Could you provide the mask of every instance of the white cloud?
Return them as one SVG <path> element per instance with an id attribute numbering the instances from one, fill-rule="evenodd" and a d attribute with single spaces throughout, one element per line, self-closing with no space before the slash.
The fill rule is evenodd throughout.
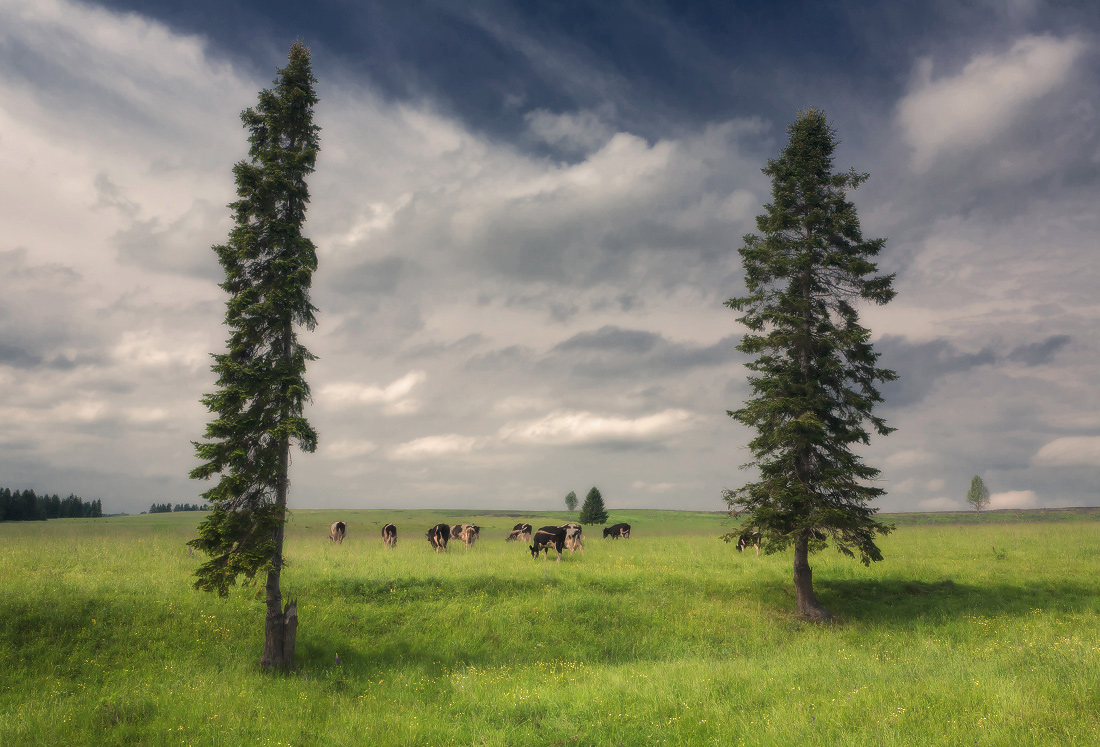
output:
<path id="1" fill-rule="evenodd" d="M 591 412 L 557 411 L 537 420 L 508 424 L 501 429 L 501 437 L 507 441 L 544 445 L 563 445 L 608 442 L 641 442 L 661 439 L 688 429 L 695 418 L 691 413 L 681 409 L 671 409 L 662 412 L 634 419 L 599 415 Z"/>
<path id="2" fill-rule="evenodd" d="M 424 371 L 414 370 L 402 377 L 383 387 L 375 385 L 364 385 L 351 382 L 336 382 L 322 386 L 316 400 L 326 408 L 339 408 L 357 404 L 376 405 L 380 404 L 384 406 L 383 411 L 389 414 L 410 414 L 416 412 L 420 405 L 419 400 L 410 396 L 413 390 L 427 379 L 427 375 Z"/>
<path id="3" fill-rule="evenodd" d="M 702 486 L 696 484 L 686 485 L 666 482 L 652 483 L 641 481 L 634 481 L 630 487 L 643 492 L 662 494 L 688 489 L 697 489 Z"/>
<path id="4" fill-rule="evenodd" d="M 525 118 L 532 133 L 548 144 L 586 152 L 594 149 L 607 140 L 613 132 L 594 112 L 581 112 L 574 114 L 556 114 L 543 110 L 537 110 L 527 114 Z"/>
<path id="5" fill-rule="evenodd" d="M 912 166 L 919 171 L 925 170 L 941 154 L 990 143 L 995 135 L 1004 130 L 1030 105 L 1062 84 L 1086 47 L 1078 38 L 1059 39 L 1051 36 L 1030 36 L 1018 40 L 1005 54 L 976 54 L 958 75 L 931 80 L 931 60 L 923 61 L 915 89 L 900 101 L 897 110 L 897 119 L 905 139 L 914 150 Z"/>
<path id="6" fill-rule="evenodd" d="M 468 455 L 484 445 L 485 439 L 455 434 L 427 436 L 403 443 L 390 449 L 388 455 L 390 459 L 398 461 L 416 461 Z"/>
<path id="7" fill-rule="evenodd" d="M 534 412 L 547 409 L 550 405 L 549 401 L 545 398 L 520 395 L 506 397 L 493 403 L 491 411 L 495 414 L 505 416 L 513 416 L 522 413 Z"/>
<path id="8" fill-rule="evenodd" d="M 931 512 L 940 511 L 955 511 L 964 510 L 965 506 L 961 501 L 943 496 L 927 499 L 918 502 L 917 506 L 918 510 Z"/>
<path id="9" fill-rule="evenodd" d="M 365 456 L 377 450 L 377 445 L 369 440 L 359 439 L 342 439 L 331 443 L 322 442 L 319 450 L 322 456 L 335 460 L 346 460 Z"/>
<path id="10" fill-rule="evenodd" d="M 1072 466 L 1081 465 L 1094 467 L 1100 464 L 1100 436 L 1082 436 L 1080 437 L 1065 437 L 1056 439 L 1042 446 L 1034 456 L 1032 460 L 1034 464 L 1044 466 Z"/>
<path id="11" fill-rule="evenodd" d="M 1032 490 L 1023 490 L 1019 491 L 1011 491 L 991 494 L 988 509 L 1028 509 L 1038 507 L 1039 503 L 1037 494 Z"/>

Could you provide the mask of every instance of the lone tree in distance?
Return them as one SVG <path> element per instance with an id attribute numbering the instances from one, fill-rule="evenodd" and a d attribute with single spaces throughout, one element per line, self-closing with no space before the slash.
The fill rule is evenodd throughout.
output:
<path id="1" fill-rule="evenodd" d="M 588 493 L 580 511 L 579 522 L 586 525 L 601 524 L 605 524 L 607 520 L 608 515 L 605 509 L 601 493 L 597 487 L 593 487 Z"/>
<path id="2" fill-rule="evenodd" d="M 878 275 L 872 259 L 883 249 L 885 239 L 864 240 L 854 205 L 846 200 L 846 189 L 859 187 L 869 176 L 854 172 L 832 173 L 836 134 L 821 110 L 804 110 L 788 128 L 789 142 L 778 159 L 769 160 L 762 172 L 772 178 L 772 200 L 756 219 L 760 235 L 746 235 L 741 249 L 748 296 L 728 299 L 726 305 L 744 314 L 738 320 L 749 329 L 736 349 L 755 358 L 747 364 L 752 397 L 729 415 L 757 432 L 749 445 L 759 480 L 723 494 L 731 509 L 748 515 L 742 531 L 759 531 L 765 552 L 773 553 L 794 545 L 794 584 L 799 613 L 814 619 L 829 619 L 832 614 L 815 599 L 808 555 L 825 548 L 830 538 L 840 552 L 852 558 L 857 551 L 864 565 L 883 558 L 873 539 L 894 529 L 873 519 L 877 510 L 867 504 L 886 491 L 868 484 L 880 474 L 852 452 L 853 445 L 870 443 L 865 421 L 881 436 L 893 431 L 871 410 L 882 399 L 875 384 L 896 379 L 896 373 L 877 367 L 869 331 L 860 325 L 854 303 L 860 299 L 884 305 L 894 297 L 893 275 Z"/>
<path id="3" fill-rule="evenodd" d="M 261 90 L 257 107 L 246 109 L 240 116 L 249 133 L 249 160 L 234 165 L 238 199 L 230 205 L 236 221 L 226 244 L 213 247 L 226 274 L 221 286 L 228 294 L 226 324 L 231 329 L 226 353 L 213 355 L 218 390 L 201 398 L 215 418 L 207 425 L 204 442 L 193 442 L 201 463 L 189 476 L 205 480 L 219 474 L 219 482 L 201 496 L 212 508 L 189 544 L 210 556 L 196 572 L 196 588 L 225 595 L 240 575 L 252 580 L 259 571 L 267 572 L 265 638 L 261 665 L 267 670 L 292 667 L 297 619 L 295 602 L 283 609 L 280 589 L 291 443 L 310 453 L 316 449 L 317 434 L 301 413 L 311 393 L 304 377 L 306 362 L 315 358 L 297 341 L 296 326 L 312 331 L 316 322 L 308 291 L 317 262 L 314 244 L 301 233 L 309 196 L 305 177 L 313 172 L 319 145 L 319 127 L 313 124 L 313 108 L 317 102 L 309 48 L 297 41 L 290 48 L 287 67 L 280 69 L 272 90 Z"/>
<path id="4" fill-rule="evenodd" d="M 989 505 L 990 497 L 990 493 L 980 476 L 975 475 L 972 479 L 967 495 L 967 501 L 974 510 L 979 512 Z"/>
<path id="5" fill-rule="evenodd" d="M 578 499 L 576 494 L 574 491 L 570 491 L 565 497 L 565 504 L 569 512 L 575 511 Z"/>

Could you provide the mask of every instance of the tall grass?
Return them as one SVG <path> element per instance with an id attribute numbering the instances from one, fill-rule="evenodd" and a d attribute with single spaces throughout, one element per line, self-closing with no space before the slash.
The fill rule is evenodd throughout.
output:
<path id="1" fill-rule="evenodd" d="M 289 524 L 284 596 L 299 598 L 298 670 L 286 676 L 269 677 L 258 672 L 264 607 L 259 587 L 241 588 L 225 600 L 191 590 L 192 572 L 202 560 L 185 548 L 199 516 L 183 513 L 0 526 L 0 744 L 709 744 L 1094 744 L 1100 729 L 1100 522 L 1087 513 L 1069 521 L 905 524 L 881 542 L 886 560 L 868 569 L 828 551 L 812 559 L 817 596 L 838 615 L 835 625 L 811 625 L 795 617 L 790 557 L 741 554 L 716 538 L 730 527 L 722 515 L 663 512 L 614 512 L 635 527 L 631 540 L 601 540 L 599 527 L 588 527 L 584 553 L 534 562 L 523 546 L 502 541 L 514 522 L 559 523 L 566 515 L 298 511 Z M 422 535 L 433 523 L 463 519 L 483 526 L 480 543 L 435 555 Z M 336 517 L 349 522 L 349 537 L 338 547 L 324 539 Z M 385 550 L 377 533 L 387 520 L 398 524 L 397 549 Z"/>

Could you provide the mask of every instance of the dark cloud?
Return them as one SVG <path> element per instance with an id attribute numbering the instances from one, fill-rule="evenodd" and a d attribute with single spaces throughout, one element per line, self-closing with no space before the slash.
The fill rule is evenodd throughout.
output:
<path id="1" fill-rule="evenodd" d="M 230 222 L 229 211 L 202 199 L 193 201 L 191 208 L 165 226 L 158 218 L 133 221 L 128 227 L 117 232 L 113 238 L 120 264 L 136 265 L 143 269 L 174 274 L 183 274 L 218 281 L 225 277 L 210 246 L 225 242 Z"/>
<path id="2" fill-rule="evenodd" d="M 5 365 L 17 368 L 31 368 L 36 367 L 42 363 L 42 356 L 32 352 L 21 346 L 0 340 L 0 365 Z"/>
<path id="3" fill-rule="evenodd" d="M 997 359 L 995 352 L 989 347 L 974 352 L 961 351 L 949 340 L 942 338 L 926 342 L 912 343 L 902 336 L 885 336 L 874 346 L 881 356 L 879 365 L 897 372 L 900 376 L 897 381 L 884 383 L 880 390 L 888 406 L 905 406 L 920 402 L 932 391 L 938 380 L 947 375 L 967 371 L 976 367 L 994 364 Z"/>
<path id="4" fill-rule="evenodd" d="M 468 353 L 485 342 L 487 338 L 478 333 L 473 333 L 452 342 L 435 341 L 417 344 L 402 352 L 397 358 L 411 361 L 440 358 L 448 354 L 458 354 L 463 355 Z"/>
<path id="5" fill-rule="evenodd" d="M 331 276 L 329 282 L 330 287 L 343 294 L 354 295 L 366 294 L 375 295 L 392 295 L 402 281 L 420 272 L 419 265 L 401 257 L 390 256 L 379 259 L 367 261 L 349 268 L 336 270 Z"/>
<path id="6" fill-rule="evenodd" d="M 527 367 L 534 358 L 532 349 L 526 346 L 518 345 L 512 345 L 504 348 L 477 355 L 472 356 L 466 360 L 464 368 L 471 371 L 492 371 Z"/>
<path id="7" fill-rule="evenodd" d="M 126 196 L 121 188 L 112 181 L 107 174 L 100 172 L 95 179 L 94 185 L 98 200 L 93 204 L 92 209 L 97 210 L 105 208 L 114 208 L 126 217 L 134 218 L 141 208 Z"/>
<path id="8" fill-rule="evenodd" d="M 5 278 L 8 282 L 19 281 L 19 287 L 13 290 L 28 291 L 39 288 L 59 290 L 70 287 L 82 279 L 82 275 L 70 266 L 58 263 L 28 263 L 29 251 L 24 247 L 17 248 L 0 252 L 0 277 Z M 10 298 L 12 294 L 10 288 L 0 299 Z"/>
<path id="9" fill-rule="evenodd" d="M 713 345 L 701 346 L 671 342 L 661 335 L 647 331 L 626 329 L 608 325 L 594 331 L 580 333 L 558 344 L 545 355 L 542 362 L 554 368 L 567 370 L 574 375 L 589 378 L 611 378 L 620 377 L 634 379 L 667 375 L 701 367 L 724 365 L 736 359 L 739 355 L 735 349 L 740 337 L 730 335 Z"/>
<path id="10" fill-rule="evenodd" d="M 628 354 L 637 355 L 648 353 L 663 339 L 660 335 L 651 332 L 636 330 L 629 330 L 607 325 L 595 331 L 580 333 L 557 345 L 551 352 L 568 352 L 578 350 L 616 351 Z"/>
<path id="11" fill-rule="evenodd" d="M 1035 366 L 1049 363 L 1056 353 L 1070 343 L 1072 339 L 1070 335 L 1053 335 L 1042 341 L 1017 347 L 1009 353 L 1007 357 L 1010 361 L 1022 363 L 1027 366 Z"/>

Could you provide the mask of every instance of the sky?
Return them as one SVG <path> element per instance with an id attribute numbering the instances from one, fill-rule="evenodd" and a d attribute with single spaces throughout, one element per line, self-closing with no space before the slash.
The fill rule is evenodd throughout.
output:
<path id="1" fill-rule="evenodd" d="M 318 358 L 307 370 L 319 450 L 292 458 L 290 505 L 297 508 L 437 508 L 561 510 L 565 494 L 599 487 L 608 508 L 725 509 L 720 493 L 750 481 L 748 431 L 726 415 L 749 396 L 737 314 L 722 303 L 744 292 L 738 247 L 771 196 L 761 170 L 785 145 L 786 127 L 804 107 L 823 108 L 839 135 L 835 168 L 871 174 L 852 194 L 865 236 L 886 238 L 878 268 L 896 274 L 894 302 L 859 309 L 884 366 L 900 373 L 877 410 L 897 432 L 873 440 L 860 454 L 881 472 L 883 512 L 963 509 L 972 475 L 982 476 L 996 509 L 1100 505 L 1100 270 L 1099 4 L 1011 0 L 660 2 L 656 0 L 327 2 L 0 0 L 0 486 L 101 500 L 105 513 L 139 512 L 153 503 L 194 503 L 209 484 L 187 478 L 210 415 L 199 400 L 214 388 L 211 356 L 226 346 L 224 277 L 210 246 L 224 242 L 231 226 L 232 166 L 248 154 L 240 115 L 273 80 L 295 38 L 311 47 L 322 133 L 305 232 L 319 249 L 312 294 L 319 324 L 299 338 Z"/>

